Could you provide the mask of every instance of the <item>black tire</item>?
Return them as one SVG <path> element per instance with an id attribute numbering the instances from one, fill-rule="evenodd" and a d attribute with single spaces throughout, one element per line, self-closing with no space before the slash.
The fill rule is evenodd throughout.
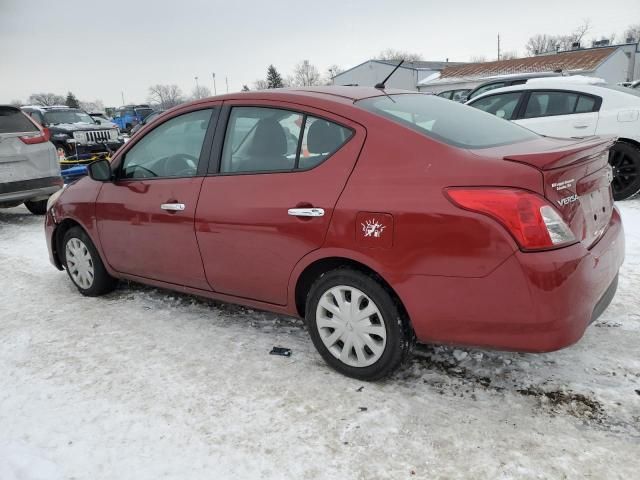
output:
<path id="1" fill-rule="evenodd" d="M 44 215 L 46 212 L 47 200 L 42 200 L 38 201 L 25 201 L 24 204 L 29 211 L 35 215 Z"/>
<path id="2" fill-rule="evenodd" d="M 128 122 L 125 126 L 125 132 L 129 134 L 131 134 L 131 133 L 133 126 L 129 123 Z"/>
<path id="3" fill-rule="evenodd" d="M 64 235 L 59 250 L 65 269 L 71 280 L 81 293 L 86 296 L 101 296 L 114 290 L 117 284 L 117 280 L 109 275 L 94 245 L 88 235 L 79 227 L 71 227 Z M 93 278 L 90 284 L 81 284 L 74 277 L 73 271 L 73 266 L 70 267 L 67 257 L 67 247 L 73 240 L 79 240 L 86 248 L 86 253 L 90 259 L 90 263 L 93 269 Z"/>
<path id="4" fill-rule="evenodd" d="M 628 199 L 634 196 L 640 192 L 640 147 L 629 143 L 619 141 L 614 144 L 610 150 L 609 161 L 613 169 L 614 178 L 612 184 L 613 196 L 615 201 Z"/>
<path id="5" fill-rule="evenodd" d="M 324 274 L 312 285 L 307 296 L 306 307 L 306 322 L 314 345 L 327 364 L 344 375 L 361 380 L 368 381 L 377 380 L 390 375 L 404 362 L 409 358 L 414 342 L 414 335 L 403 309 L 399 303 L 383 284 L 374 276 L 346 267 L 342 267 Z M 365 294 L 378 309 L 382 317 L 386 336 L 386 342 L 381 354 L 373 364 L 366 366 L 352 366 L 339 359 L 329 349 L 322 340 L 316 317 L 319 302 L 335 286 L 344 286 L 354 288 Z M 349 349 L 349 354 L 353 353 L 353 359 L 356 360 L 356 350 Z M 365 307 L 370 303 L 366 300 Z M 354 328 L 348 327 L 353 332 Z M 369 353 L 374 354 L 370 349 Z"/>

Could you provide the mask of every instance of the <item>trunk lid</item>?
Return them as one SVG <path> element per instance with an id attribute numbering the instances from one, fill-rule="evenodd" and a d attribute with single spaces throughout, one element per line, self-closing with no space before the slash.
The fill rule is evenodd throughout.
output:
<path id="1" fill-rule="evenodd" d="M 608 162 L 608 153 L 616 138 L 612 137 L 592 137 L 578 140 L 568 139 L 543 138 L 544 142 L 535 141 L 538 146 L 521 153 L 508 153 L 503 156 L 504 160 L 516 162 L 532 166 L 541 172 L 543 181 L 543 195 L 559 212 L 576 237 L 585 247 L 590 248 L 600 239 L 608 226 L 611 218 L 614 203 L 611 188 L 611 182 L 613 178 L 612 170 Z"/>

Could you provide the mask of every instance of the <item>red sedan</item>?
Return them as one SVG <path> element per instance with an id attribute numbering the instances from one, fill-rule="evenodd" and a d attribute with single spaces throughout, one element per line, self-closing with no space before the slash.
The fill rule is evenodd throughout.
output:
<path id="1" fill-rule="evenodd" d="M 623 226 L 610 192 L 611 172 L 606 156 L 614 138 L 562 139 L 544 137 L 487 113 L 436 96 L 360 87 L 330 87 L 231 94 L 193 102 L 173 109 L 147 125 L 109 161 L 97 161 L 90 166 L 90 175 L 72 184 L 48 203 L 46 234 L 52 263 L 66 272 L 83 295 L 105 295 L 124 279 L 305 318 L 314 344 L 327 363 L 344 374 L 361 379 L 376 379 L 389 374 L 406 359 L 415 340 L 535 352 L 556 350 L 575 343 L 612 300 L 624 254 Z"/>

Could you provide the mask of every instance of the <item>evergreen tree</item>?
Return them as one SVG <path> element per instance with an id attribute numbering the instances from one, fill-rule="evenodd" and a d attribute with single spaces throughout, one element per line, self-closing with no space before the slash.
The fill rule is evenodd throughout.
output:
<path id="1" fill-rule="evenodd" d="M 68 92 L 65 102 L 66 105 L 71 108 L 78 108 L 80 107 L 78 99 L 75 96 L 72 92 Z"/>
<path id="2" fill-rule="evenodd" d="M 242 88 L 242 90 L 243 92 L 250 91 L 249 87 L 248 87 L 245 83 Z"/>
<path id="3" fill-rule="evenodd" d="M 280 88 L 285 87 L 281 76 L 277 70 L 273 65 L 269 65 L 267 73 L 267 88 Z"/>

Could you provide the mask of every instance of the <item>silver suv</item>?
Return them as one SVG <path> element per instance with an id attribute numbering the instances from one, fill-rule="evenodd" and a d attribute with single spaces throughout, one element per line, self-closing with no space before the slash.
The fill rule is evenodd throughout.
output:
<path id="1" fill-rule="evenodd" d="M 49 140 L 50 135 L 48 130 L 40 126 L 18 108 L 11 106 L 0 106 L 0 208 L 8 208 L 17 206 L 23 203 L 34 214 L 46 214 L 46 206 L 48 198 L 63 186 L 63 182 L 55 148 Z"/>

